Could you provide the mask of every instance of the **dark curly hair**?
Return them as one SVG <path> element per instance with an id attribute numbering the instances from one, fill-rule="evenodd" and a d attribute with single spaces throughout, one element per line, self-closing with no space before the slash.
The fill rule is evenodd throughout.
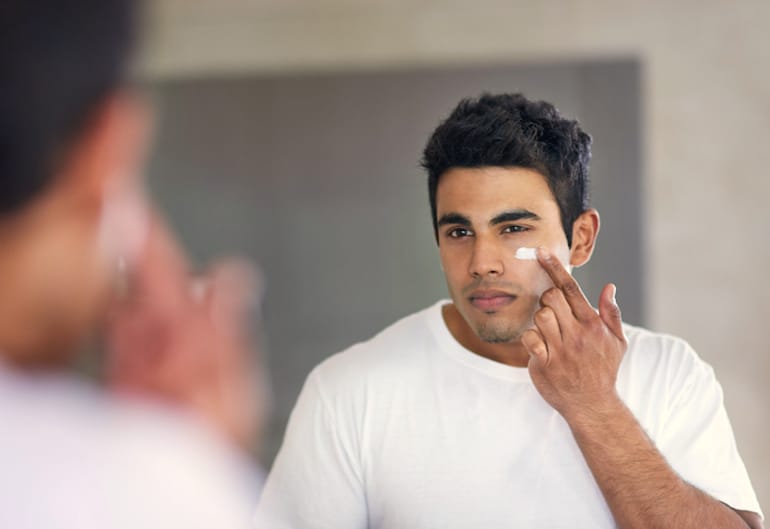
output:
<path id="1" fill-rule="evenodd" d="M 577 121 L 564 119 L 552 104 L 542 101 L 531 101 L 520 94 L 504 94 L 494 95 L 486 93 L 479 97 L 463 99 L 446 119 L 435 129 L 424 150 L 421 165 L 428 171 L 428 186 L 434 232 L 438 241 L 436 194 L 439 178 L 450 168 L 507 167 L 522 167 L 536 170 L 544 175 L 560 209 L 562 225 L 570 247 L 573 223 L 589 206 L 589 165 L 591 154 L 591 137 L 581 129 Z"/>

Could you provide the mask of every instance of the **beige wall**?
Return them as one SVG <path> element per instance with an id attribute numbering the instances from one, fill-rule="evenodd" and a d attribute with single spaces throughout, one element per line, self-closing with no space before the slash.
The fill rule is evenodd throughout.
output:
<path id="1" fill-rule="evenodd" d="M 654 0 L 631 2 L 604 0 L 555 0 L 438 2 L 434 1 L 272 0 L 155 0 L 151 20 L 154 30 L 141 67 L 152 77 L 397 66 L 627 56 L 640 57 L 645 67 L 647 267 L 649 284 L 648 320 L 653 328 L 685 336 L 715 369 L 725 388 L 726 400 L 741 450 L 764 508 L 770 510 L 770 384 L 770 351 L 766 339 L 770 306 L 770 288 L 765 276 L 770 260 L 770 208 L 765 205 L 770 192 L 770 52 L 770 1 Z"/>

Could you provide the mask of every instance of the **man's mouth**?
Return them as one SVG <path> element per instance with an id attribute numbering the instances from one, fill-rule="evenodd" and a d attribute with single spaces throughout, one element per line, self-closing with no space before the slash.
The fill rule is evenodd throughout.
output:
<path id="1" fill-rule="evenodd" d="M 495 311 L 512 303 L 515 301 L 516 297 L 515 295 L 502 291 L 496 290 L 477 290 L 470 294 L 469 299 L 472 305 L 476 308 L 485 312 Z"/>

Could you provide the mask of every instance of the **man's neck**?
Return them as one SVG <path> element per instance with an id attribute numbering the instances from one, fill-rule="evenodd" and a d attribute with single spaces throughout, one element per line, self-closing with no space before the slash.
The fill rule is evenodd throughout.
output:
<path id="1" fill-rule="evenodd" d="M 463 347 L 476 354 L 494 361 L 514 367 L 527 367 L 529 360 L 529 354 L 519 340 L 506 343 L 491 343 L 481 340 L 457 310 L 453 303 L 442 306 L 442 313 L 443 319 L 450 333 Z"/>
<path id="2" fill-rule="evenodd" d="M 40 282 L 33 270 L 56 265 L 51 260 L 35 258 L 34 252 L 28 251 L 29 245 L 22 244 L 10 237 L 0 237 L 0 326 L 0 359 L 7 365 L 27 370 L 40 371 L 58 370 L 70 367 L 73 361 L 72 346 L 73 340 L 58 325 L 56 316 L 49 307 L 45 289 L 38 288 Z M 67 310 L 66 306 L 58 310 Z"/>

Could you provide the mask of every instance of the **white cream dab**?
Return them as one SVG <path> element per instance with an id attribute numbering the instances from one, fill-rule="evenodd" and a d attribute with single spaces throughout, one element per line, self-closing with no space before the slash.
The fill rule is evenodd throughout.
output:
<path id="1" fill-rule="evenodd" d="M 522 260 L 536 260 L 537 258 L 536 252 L 536 248 L 526 247 L 521 247 L 517 249 L 515 254 L 515 258 Z"/>

